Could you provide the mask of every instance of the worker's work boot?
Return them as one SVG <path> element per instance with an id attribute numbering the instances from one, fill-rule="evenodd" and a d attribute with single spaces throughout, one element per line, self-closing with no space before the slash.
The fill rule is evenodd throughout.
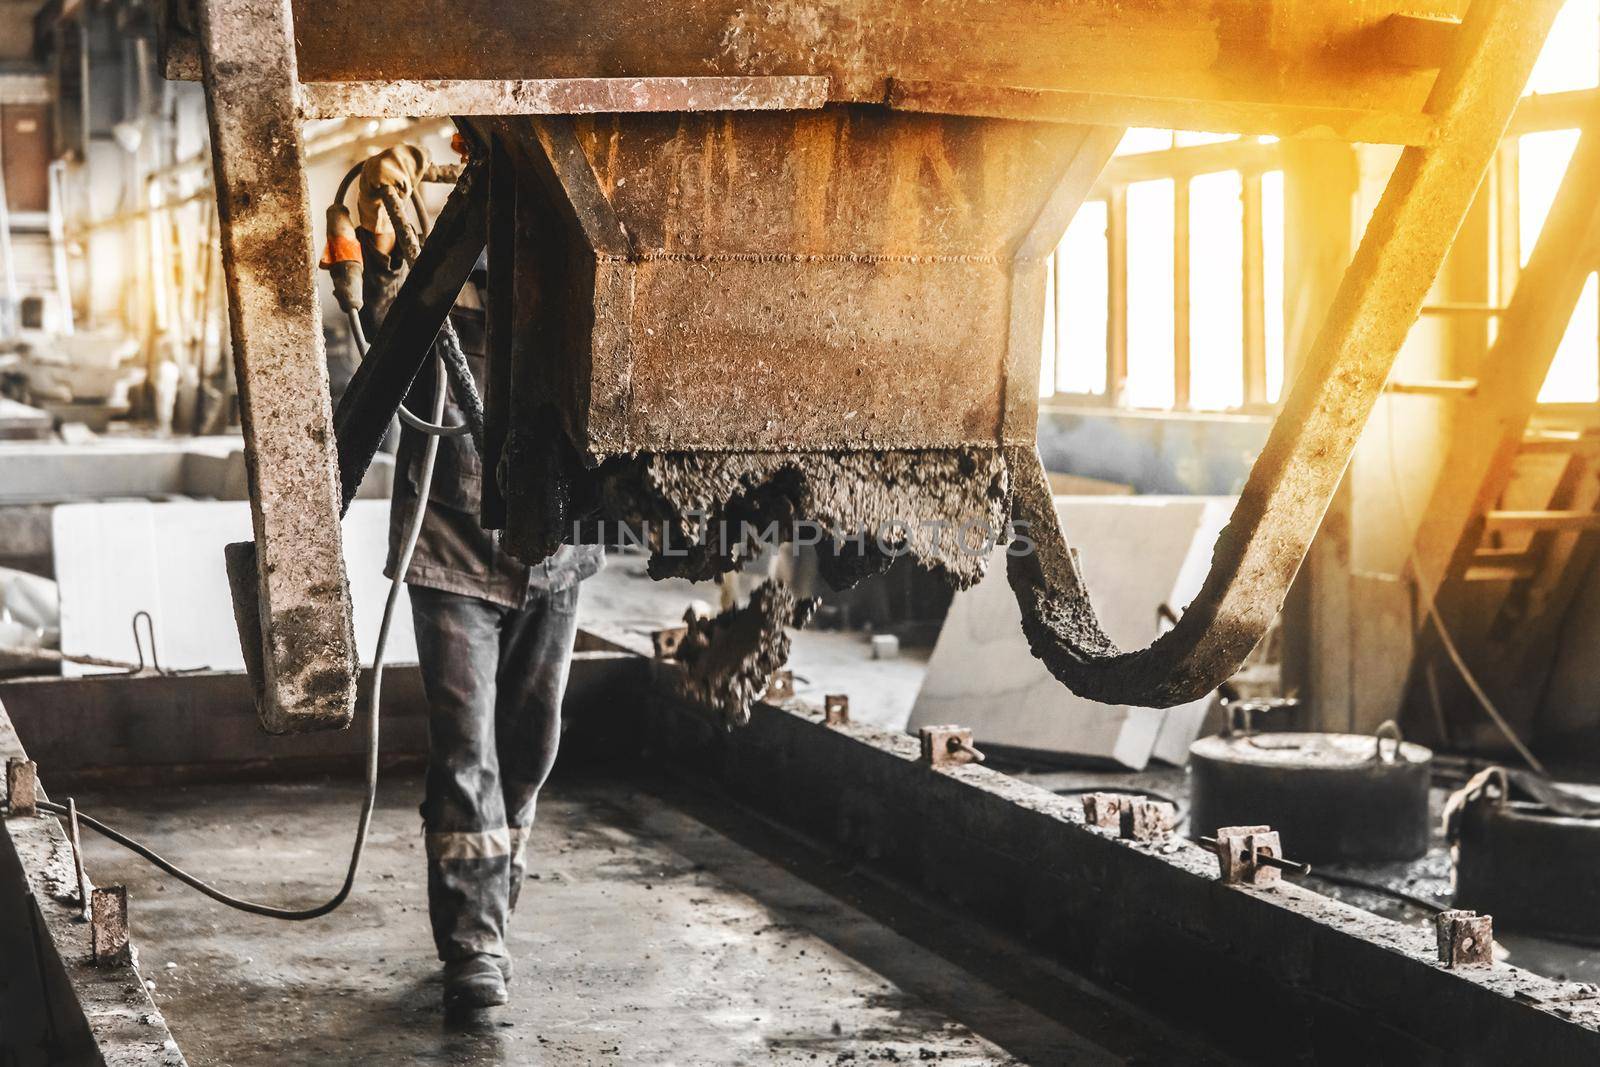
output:
<path id="1" fill-rule="evenodd" d="M 503 974 L 496 957 L 485 954 L 476 954 L 459 960 L 446 961 L 444 969 L 444 1004 L 447 1009 L 487 1008 L 507 1003 L 508 995 Z"/>

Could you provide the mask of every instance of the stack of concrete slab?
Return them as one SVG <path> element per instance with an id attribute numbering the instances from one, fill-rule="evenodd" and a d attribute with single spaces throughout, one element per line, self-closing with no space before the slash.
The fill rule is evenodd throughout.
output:
<path id="1" fill-rule="evenodd" d="M 248 497 L 242 442 L 235 436 L 166 439 L 105 436 L 79 443 L 22 441 L 0 444 L 0 505 L 81 500 L 182 497 L 242 500 Z M 392 457 L 379 454 L 364 480 L 358 495 L 363 498 L 388 498 L 391 489 Z"/>
<path id="2" fill-rule="evenodd" d="M 247 502 L 129 501 L 61 505 L 53 511 L 53 551 L 60 601 L 61 651 L 132 662 L 139 658 L 131 621 L 137 612 L 150 612 L 162 668 L 243 670 L 224 562 L 224 544 L 251 539 L 251 519 Z M 370 663 L 389 583 L 381 574 L 387 548 L 388 502 L 358 500 L 353 503 L 343 523 L 344 548 L 354 609 L 356 636 L 364 665 Z M 416 663 L 416 652 L 408 599 L 403 589 L 390 639 L 387 662 Z M 74 675 L 99 672 L 104 668 L 67 664 L 63 673 Z"/>
<path id="3" fill-rule="evenodd" d="M 1181 764 L 1205 717 L 1210 698 L 1166 710 L 1102 704 L 1076 696 L 1058 682 L 1029 651 L 1017 604 L 1006 579 L 1006 548 L 996 548 L 986 577 L 977 586 L 956 596 L 932 656 L 908 727 L 954 722 L 973 728 L 980 743 L 1143 768 L 1152 757 Z M 1079 551 L 1082 569 L 1106 633 L 1123 648 L 1145 647 L 1166 627 L 1159 613 L 1164 604 L 1179 613 L 1197 594 L 1208 569 L 1215 540 L 1230 515 L 1235 497 L 1056 497 L 1056 507 L 1067 542 Z"/>

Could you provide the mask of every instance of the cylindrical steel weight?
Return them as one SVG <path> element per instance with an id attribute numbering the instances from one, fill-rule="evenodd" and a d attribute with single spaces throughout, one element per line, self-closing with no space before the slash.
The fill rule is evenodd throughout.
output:
<path id="1" fill-rule="evenodd" d="M 1266 824 L 1280 833 L 1285 853 L 1305 862 L 1411 860 L 1427 853 L 1430 825 L 1428 802 L 1432 754 L 1427 748 L 1391 737 L 1320 733 L 1268 733 L 1201 738 L 1190 748 L 1191 804 L 1189 831 L 1192 836 L 1212 835 L 1222 826 Z"/>
<path id="2" fill-rule="evenodd" d="M 1467 805 L 1456 819 L 1456 906 L 1493 915 L 1496 930 L 1506 929 L 1588 942 L 1600 942 L 1600 820 L 1555 815 L 1534 805 L 1489 799 Z"/>

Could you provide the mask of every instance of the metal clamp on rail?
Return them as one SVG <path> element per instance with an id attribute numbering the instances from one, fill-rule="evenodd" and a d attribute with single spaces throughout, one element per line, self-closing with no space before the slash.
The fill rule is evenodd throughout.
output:
<path id="1" fill-rule="evenodd" d="M 1212 849 L 1218 857 L 1221 876 L 1224 885 L 1248 885 L 1260 888 L 1269 888 L 1279 882 L 1282 872 L 1304 875 L 1310 873 L 1310 865 L 1283 859 L 1279 834 L 1267 825 L 1220 827 L 1214 837 L 1200 837 L 1200 843 Z"/>
<path id="2" fill-rule="evenodd" d="M 773 673 L 769 679 L 763 698 L 767 703 L 780 703 L 794 698 L 795 694 L 794 675 L 791 669 L 783 669 Z"/>
<path id="3" fill-rule="evenodd" d="M 659 660 L 672 659 L 677 655 L 687 637 L 688 631 L 686 624 L 651 631 L 651 635 L 654 657 Z"/>
<path id="4" fill-rule="evenodd" d="M 986 758 L 984 754 L 974 747 L 972 730 L 958 725 L 924 726 L 920 732 L 922 761 L 934 767 L 959 765 L 983 762 Z"/>
<path id="5" fill-rule="evenodd" d="M 1091 792 L 1083 795 L 1081 799 L 1086 825 L 1116 831 L 1121 838 L 1144 842 L 1160 841 L 1168 837 L 1177 825 L 1177 807 L 1170 802 L 1140 795 L 1106 792 Z"/>
<path id="6" fill-rule="evenodd" d="M 127 893 L 125 885 L 113 885 L 93 890 L 91 896 L 91 945 L 93 962 L 98 966 L 112 966 L 129 962 L 131 955 L 127 909 Z"/>
<path id="7" fill-rule="evenodd" d="M 1492 916 L 1479 914 L 1470 910 L 1446 910 L 1435 916 L 1435 926 L 1438 960 L 1447 967 L 1474 966 L 1490 966 L 1494 963 L 1493 948 Z"/>
<path id="8" fill-rule="evenodd" d="M 37 768 L 34 761 L 13 757 L 7 760 L 6 771 L 7 793 L 7 809 L 9 816 L 26 817 L 36 815 L 37 795 Z"/>

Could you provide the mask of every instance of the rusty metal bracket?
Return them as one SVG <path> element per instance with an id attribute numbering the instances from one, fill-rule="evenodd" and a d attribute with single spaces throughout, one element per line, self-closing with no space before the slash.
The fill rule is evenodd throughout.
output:
<path id="1" fill-rule="evenodd" d="M 824 696 L 823 719 L 824 724 L 832 726 L 849 724 L 851 720 L 849 698 L 847 694 L 829 694 Z"/>
<path id="2" fill-rule="evenodd" d="M 1283 872 L 1305 875 L 1311 870 L 1308 865 L 1284 859 L 1279 834 L 1266 825 L 1219 827 L 1214 837 L 1201 837 L 1200 843 L 1212 849 L 1218 858 L 1222 882 L 1226 885 L 1246 885 L 1268 889 L 1278 883 Z"/>
<path id="3" fill-rule="evenodd" d="M 1171 803 L 1145 797 L 1131 797 L 1122 810 L 1119 828 L 1121 838 L 1143 842 L 1155 842 L 1164 840 L 1171 835 L 1177 824 L 1177 808 Z"/>
<path id="4" fill-rule="evenodd" d="M 8 814 L 15 817 L 29 817 L 36 813 L 38 785 L 36 764 L 30 760 L 12 757 L 7 760 L 6 769 Z"/>
<path id="5" fill-rule="evenodd" d="M 652 631 L 651 636 L 654 657 L 660 661 L 675 658 L 688 634 L 687 623 Z"/>
<path id="6" fill-rule="evenodd" d="M 1446 910 L 1435 916 L 1435 928 L 1439 961 L 1447 967 L 1474 966 L 1493 966 L 1493 944 L 1492 917 L 1467 910 Z"/>
<path id="7" fill-rule="evenodd" d="M 973 745 L 973 734 L 971 729 L 955 725 L 923 726 L 920 731 L 921 760 L 932 767 L 956 766 L 983 762 L 987 757 Z"/>
<path id="8" fill-rule="evenodd" d="M 764 700 L 769 703 L 780 703 L 794 698 L 795 694 L 794 675 L 791 669 L 782 669 L 774 673 L 769 680 L 764 696 Z"/>
<path id="9" fill-rule="evenodd" d="M 122 884 L 93 889 L 91 896 L 91 944 L 93 961 L 98 967 L 128 963 L 131 955 L 127 907 L 127 889 Z"/>
<path id="10" fill-rule="evenodd" d="M 1124 808 L 1133 798 L 1125 794 L 1106 792 L 1090 792 L 1080 797 L 1086 825 L 1104 829 L 1120 830 Z"/>
<path id="11" fill-rule="evenodd" d="M 1074 693 L 1107 703 L 1167 707 L 1203 697 L 1233 673 L 1259 641 L 1277 614 L 1331 500 L 1367 419 L 1498 145 L 1561 0 L 1476 0 L 1466 15 L 1453 56 L 1433 86 L 1424 111 L 1438 124 L 1436 140 L 1404 150 L 1318 336 L 1282 407 L 1218 545 L 1204 587 L 1176 625 L 1143 650 L 1123 651 L 1107 636 L 1096 618 L 1082 575 L 1059 527 L 1043 466 L 1032 448 L 1009 447 L 1014 517 L 1035 550 L 1011 554 L 1007 570 L 1033 651 Z"/>
<path id="12" fill-rule="evenodd" d="M 1086 825 L 1116 831 L 1121 838 L 1145 842 L 1159 841 L 1169 836 L 1177 823 L 1177 809 L 1172 803 L 1136 795 L 1111 792 L 1092 792 L 1082 795 L 1081 801 Z"/>

